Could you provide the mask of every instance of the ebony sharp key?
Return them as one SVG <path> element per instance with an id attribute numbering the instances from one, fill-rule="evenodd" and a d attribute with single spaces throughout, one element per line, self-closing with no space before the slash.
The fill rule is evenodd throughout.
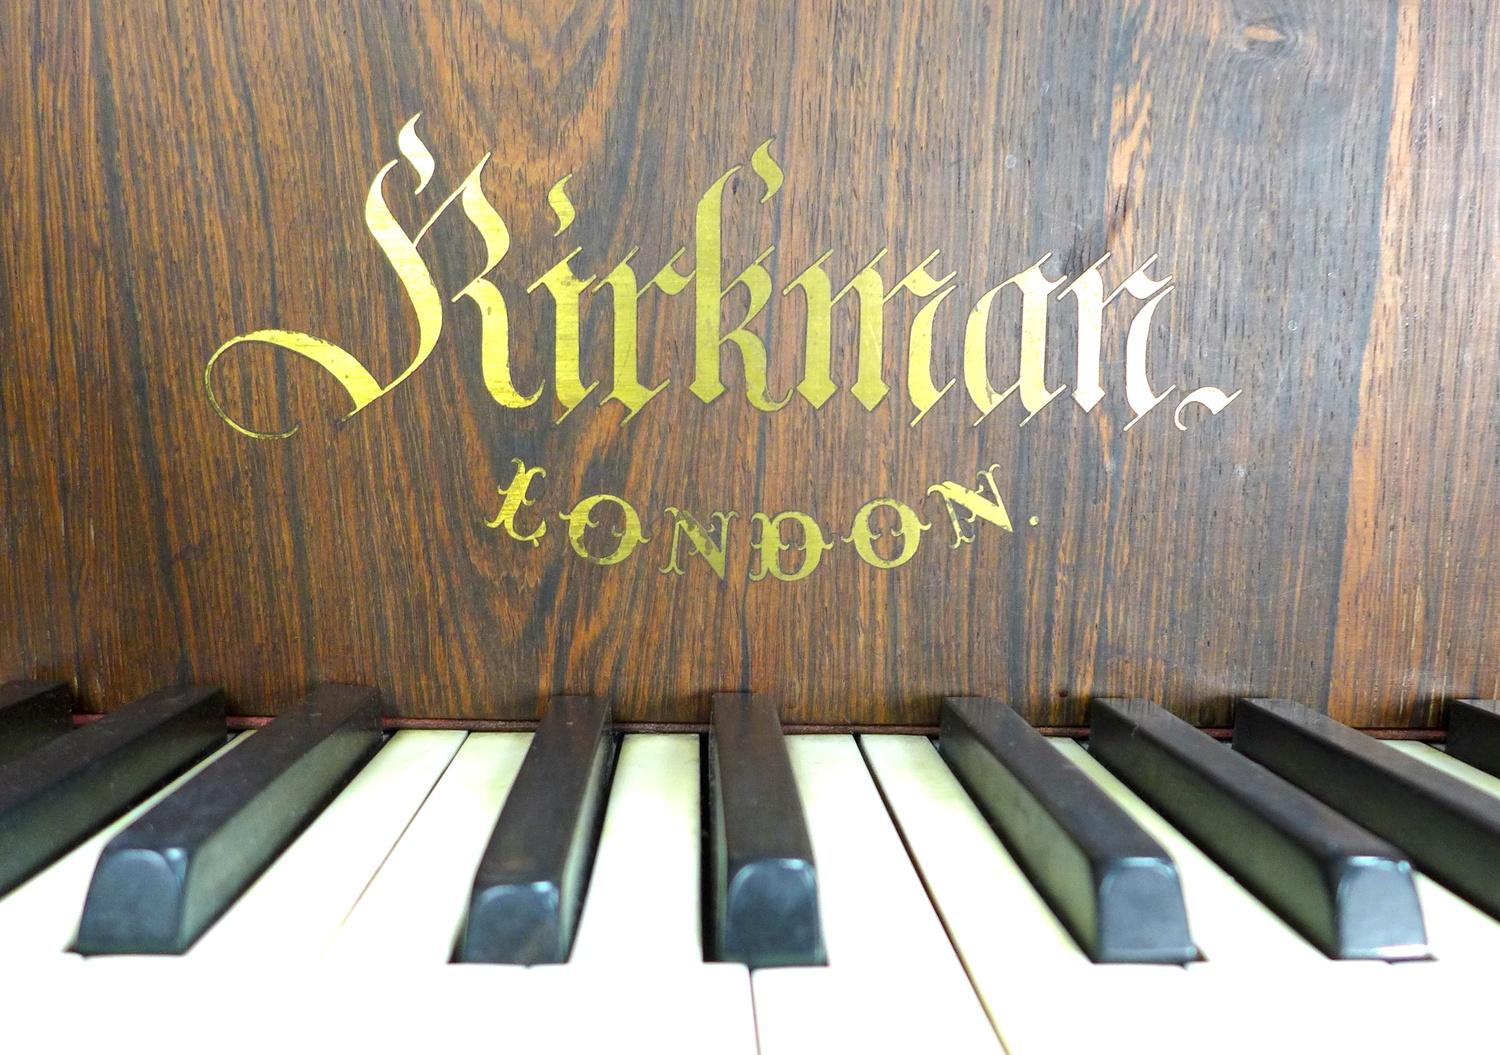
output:
<path id="1" fill-rule="evenodd" d="M 156 692 L 69 733 L 56 737 L 0 768 L 0 894 L 12 888 L 226 741 L 223 695 L 215 688 L 190 687 Z"/>
<path id="2" fill-rule="evenodd" d="M 1405 851 L 1419 867 L 1492 915 L 1500 916 L 1500 816 L 1500 808 L 1492 796 L 1390 746 L 1290 700 L 1241 700 L 1235 707 L 1233 746 Z"/>
<path id="3" fill-rule="evenodd" d="M 22 680 L 0 685 L 0 765 L 16 759 L 44 743 L 71 730 L 72 696 L 66 684 Z"/>
<path id="4" fill-rule="evenodd" d="M 84 905 L 75 950 L 87 954 L 130 953 L 183 953 L 320 810 L 380 745 L 380 700 L 374 689 L 326 684 L 207 768 L 111 840 L 102 851 Z"/>
<path id="5" fill-rule="evenodd" d="M 1426 955 L 1424 924 L 1411 867 L 1401 852 L 1294 785 L 1161 708 L 1140 700 L 1098 699 L 1091 704 L 1090 753 L 1113 772 L 1324 953 L 1334 958 L 1411 959 Z"/>
<path id="6" fill-rule="evenodd" d="M 466 919 L 454 958 L 459 961 L 530 965 L 564 963 L 568 959 L 593 860 L 613 762 L 614 744 L 609 703 L 588 697 L 554 696 L 521 764 L 476 873 Z"/>
<path id="7" fill-rule="evenodd" d="M 818 878 L 802 804 L 774 703 L 750 694 L 715 694 L 712 699 L 707 772 L 709 842 L 707 928 L 710 959 L 743 963 L 751 968 L 820 965 L 826 962 L 818 900 Z"/>
<path id="8" fill-rule="evenodd" d="M 997 700 L 949 697 L 943 704 L 938 749 L 1036 886 L 1090 958 L 1098 962 L 1185 963 L 1197 957 L 1188 926 L 1177 870 L 1168 853 L 1081 771 L 1008 706 Z"/>
<path id="9" fill-rule="evenodd" d="M 1446 750 L 1449 755 L 1477 768 L 1500 776 L 1500 700 L 1455 700 L 1448 705 Z"/>

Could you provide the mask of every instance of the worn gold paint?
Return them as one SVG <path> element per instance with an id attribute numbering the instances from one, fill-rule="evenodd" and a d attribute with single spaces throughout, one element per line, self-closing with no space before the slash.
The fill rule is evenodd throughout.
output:
<path id="1" fill-rule="evenodd" d="M 933 529 L 914 507 L 891 496 L 869 499 L 853 515 L 846 535 L 829 537 L 815 517 L 802 511 L 750 514 L 751 534 L 747 576 L 754 582 L 769 578 L 795 583 L 815 573 L 824 555 L 842 541 L 862 562 L 878 570 L 891 570 L 911 562 L 920 547 L 922 533 Z M 598 493 L 585 497 L 558 517 L 567 523 L 568 544 L 579 558 L 607 567 L 627 560 L 639 546 L 651 543 L 635 506 L 617 495 Z M 732 523 L 741 515 L 734 510 L 710 512 L 706 521 L 677 506 L 666 506 L 662 512 L 670 522 L 665 564 L 658 569 L 662 575 L 686 575 L 693 555 L 701 559 L 722 582 L 727 577 Z M 955 535 L 954 548 L 975 539 L 965 526 L 983 520 L 1011 532 L 1011 523 L 994 478 L 994 465 L 978 474 L 980 490 L 946 480 L 927 489 L 927 494 L 941 497 Z M 546 518 L 540 516 L 531 532 L 518 525 L 519 513 L 535 504 L 530 492 L 534 481 L 546 478 L 546 470 L 517 458 L 509 483 L 496 489 L 502 501 L 499 510 L 484 525 L 501 530 L 511 539 L 538 547 L 547 532 Z M 609 530 L 615 541 L 611 549 L 601 549 L 601 535 L 589 536 L 589 530 L 603 527 L 594 514 L 605 505 L 613 506 L 620 525 Z"/>
<path id="2" fill-rule="evenodd" d="M 711 531 L 689 512 L 668 505 L 665 511 L 673 520 L 668 563 L 658 571 L 662 574 L 684 574 L 685 570 L 679 560 L 680 542 L 685 537 L 691 544 L 694 552 L 708 564 L 721 581 L 725 578 L 729 521 L 737 515 L 734 511 L 710 513 L 710 518 L 716 525 L 716 531 Z"/>
<path id="3" fill-rule="evenodd" d="M 241 434 L 254 439 L 286 439 L 297 433 L 301 425 L 294 425 L 282 431 L 261 431 L 242 424 L 224 410 L 219 401 L 213 385 L 214 369 L 220 358 L 230 349 L 242 344 L 266 343 L 294 353 L 316 363 L 333 376 L 345 390 L 352 404 L 351 415 L 381 396 L 385 389 L 350 353 L 331 343 L 301 332 L 265 328 L 230 339 L 216 349 L 207 362 L 204 372 L 204 384 L 212 407 L 219 417 Z"/>
<path id="4" fill-rule="evenodd" d="M 568 524 L 567 535 L 574 553 L 586 561 L 602 566 L 611 566 L 626 560 L 638 546 L 651 540 L 643 533 L 640 517 L 635 508 L 625 499 L 609 494 L 596 494 L 581 499 L 569 512 L 557 514 Z M 624 525 L 611 531 L 616 540 L 615 548 L 607 553 L 594 553 L 586 542 L 587 529 L 600 526 L 592 519 L 592 512 L 605 502 L 614 504 L 620 511 Z"/>
<path id="5" fill-rule="evenodd" d="M 539 545 L 547 530 L 546 519 L 540 519 L 534 531 L 522 533 L 516 526 L 516 517 L 523 507 L 533 505 L 535 500 L 529 497 L 529 489 L 534 478 L 545 478 L 546 470 L 540 467 L 529 467 L 520 458 L 511 459 L 516 468 L 510 484 L 496 489 L 502 500 L 501 507 L 494 517 L 484 522 L 487 527 L 503 529 L 509 537 L 517 541 L 530 543 L 534 547 Z"/>
<path id="6" fill-rule="evenodd" d="M 972 524 L 981 519 L 994 525 L 1007 532 L 1013 532 L 1013 526 L 992 474 L 999 465 L 993 465 L 977 474 L 980 483 L 989 487 L 989 497 L 979 490 L 972 489 L 952 481 L 944 481 L 928 488 L 928 495 L 937 494 L 943 502 L 954 534 L 952 548 L 956 549 L 966 543 L 974 541 L 975 536 L 965 530 L 965 525 Z"/>
<path id="7" fill-rule="evenodd" d="M 759 567 L 748 574 L 752 581 L 763 581 L 768 575 L 784 582 L 800 581 L 813 573 L 821 561 L 824 552 L 833 548 L 834 543 L 826 541 L 822 528 L 810 515 L 797 511 L 786 511 L 773 516 L 758 512 L 752 515 L 752 526 L 758 530 L 752 542 L 759 560 Z M 801 543 L 783 541 L 782 527 L 791 523 L 802 527 L 803 539 Z M 796 568 L 788 571 L 783 564 L 783 555 L 795 551 L 801 551 L 802 559 Z"/>
<path id="8" fill-rule="evenodd" d="M 850 390 L 868 411 L 878 406 L 890 392 L 884 374 L 884 306 L 899 293 L 906 291 L 919 298 L 932 298 L 916 314 L 907 333 L 907 393 L 917 412 L 911 423 L 915 425 L 954 384 L 952 379 L 939 388 L 932 380 L 933 326 L 937 310 L 955 288 L 949 285 L 957 272 L 935 277 L 926 268 L 939 254 L 933 252 L 887 290 L 877 266 L 889 252 L 883 248 L 836 293 L 832 293 L 832 281 L 823 266 L 833 253 L 825 252 L 783 288 L 783 296 L 797 290 L 803 294 L 805 309 L 804 369 L 797 391 L 814 407 L 820 407 L 838 390 L 831 376 L 832 308 L 852 292 L 858 297 L 856 381 Z"/>

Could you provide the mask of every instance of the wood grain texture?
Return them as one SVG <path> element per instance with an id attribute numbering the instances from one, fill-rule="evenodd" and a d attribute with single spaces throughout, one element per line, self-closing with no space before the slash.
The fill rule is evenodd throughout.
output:
<path id="1" fill-rule="evenodd" d="M 6 338 L 0 395 L 0 677 L 68 678 L 92 711 L 185 679 L 223 684 L 238 715 L 272 715 L 325 679 L 378 685 L 391 712 L 413 719 L 528 720 L 550 693 L 606 693 L 624 722 L 705 722 L 712 691 L 769 693 L 789 724 L 931 725 L 942 695 L 1004 696 L 1040 725 L 1082 725 L 1090 696 L 1147 696 L 1202 724 L 1224 725 L 1237 695 L 1298 698 L 1368 727 L 1430 727 L 1449 696 L 1500 696 L 1500 402 L 1500 193 L 1486 177 L 1500 149 L 1500 22 L 1490 3 L 902 3 L 479 3 L 414 0 L 51 4 L 8 0 L 0 36 L 0 323 Z M 575 246 L 580 274 L 605 271 L 634 247 L 643 280 L 691 239 L 698 196 L 770 136 L 787 181 L 768 204 L 746 172 L 729 182 L 722 244 L 730 278 L 768 244 L 777 293 L 753 328 L 767 338 L 773 393 L 801 376 L 803 310 L 779 289 L 823 252 L 838 284 L 884 247 L 887 282 L 940 249 L 935 275 L 958 270 L 958 289 L 936 318 L 935 376 L 958 376 L 965 314 L 982 292 L 1051 251 L 1048 273 L 1075 275 L 1108 251 L 1113 282 L 1155 252 L 1177 287 L 1156 314 L 1150 365 L 1157 387 L 1244 389 L 1224 412 L 1175 430 L 1169 400 L 1135 426 L 1119 392 L 1126 316 L 1108 317 L 1106 401 L 1085 416 L 1065 394 L 1023 427 L 1013 399 L 976 427 L 960 383 L 914 428 L 899 365 L 915 299 L 893 298 L 885 321 L 889 398 L 869 413 L 852 397 L 854 312 L 834 316 L 834 398 L 765 413 L 748 405 L 736 356 L 724 355 L 726 394 L 707 406 L 692 397 L 692 295 L 641 299 L 642 375 L 672 382 L 635 420 L 604 404 L 612 329 L 607 297 L 588 298 L 582 322 L 585 379 L 606 382 L 559 425 L 551 372 L 552 309 L 524 287 Z M 394 378 L 413 357 L 417 322 L 361 214 L 372 176 L 397 154 L 396 132 L 416 112 L 438 170 L 422 196 L 404 169 L 387 184 L 397 218 L 414 227 L 488 151 L 484 187 L 513 238 L 496 280 L 508 298 L 517 385 L 547 392 L 527 410 L 502 409 L 485 392 L 473 305 L 450 305 L 435 353 L 406 383 L 345 422 L 342 392 L 314 367 L 263 348 L 223 360 L 224 405 L 261 425 L 303 424 L 291 441 L 250 441 L 217 418 L 202 388 L 203 364 L 225 339 L 267 326 L 307 331 L 350 349 L 377 378 Z M 883 495 L 911 503 L 934 525 L 909 565 L 881 572 L 839 545 L 804 582 L 748 581 L 751 513 L 801 509 L 841 536 L 863 502 Z M 598 568 L 571 555 L 558 512 L 600 490 L 634 502 L 653 540 L 622 565 Z M 1016 527 L 951 550 L 927 486 L 992 466 Z M 725 582 L 698 560 L 667 576 L 668 507 L 736 511 Z M 548 470 L 535 490 L 550 533 L 534 551 L 485 526 L 518 457 Z M 480 241 L 453 210 L 421 246 L 446 300 L 483 265 Z M 991 370 L 1010 383 L 1019 300 L 999 300 Z M 1050 382 L 1072 385 L 1073 327 L 1061 307 L 1052 317 Z M 545 192 L 566 174 L 579 219 L 559 238 Z"/>

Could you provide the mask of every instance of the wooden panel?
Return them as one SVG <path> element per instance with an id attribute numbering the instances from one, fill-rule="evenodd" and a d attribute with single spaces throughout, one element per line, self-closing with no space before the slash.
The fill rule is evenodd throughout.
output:
<path id="1" fill-rule="evenodd" d="M 1500 579 L 1500 418 L 1493 407 L 1500 390 L 1500 319 L 1494 297 L 1500 246 L 1500 190 L 1481 174 L 1500 148 L 1500 78 L 1493 59 L 1500 54 L 1500 24 L 1483 5 L 1438 4 L 1402 10 L 1382 208 L 1382 253 L 1372 329 L 1361 374 L 1329 707 L 1361 723 L 1438 721 L 1437 701 L 1495 689 Z"/>
<path id="2" fill-rule="evenodd" d="M 1496 527 L 1500 308 L 1492 295 L 1500 213 L 1484 164 L 1496 147 L 1496 20 L 1489 4 L 1130 2 L 1100 4 L 562 3 L 544 5 L 287 0 L 272 5 L 35 4 L 1 36 L 0 322 L 9 341 L 0 394 L 0 589 L 16 615 L 0 618 L 0 673 L 72 678 L 90 709 L 108 709 L 164 681 L 221 682 L 239 714 L 273 714 L 322 679 L 374 683 L 406 717 L 529 718 L 548 693 L 609 693 L 626 721 L 703 721 L 711 691 L 774 694 L 788 722 L 929 724 L 944 693 L 1006 696 L 1038 723 L 1079 723 L 1091 695 L 1151 696 L 1196 721 L 1222 725 L 1235 695 L 1295 696 L 1372 727 L 1431 725 L 1445 696 L 1500 694 Z M 693 268 L 699 199 L 734 165 L 723 202 L 722 270 L 726 284 L 769 246 L 770 300 L 749 326 L 768 346 L 767 390 L 784 408 L 756 410 L 734 345 L 722 351 L 724 393 L 707 404 L 695 394 L 695 289 L 639 299 L 640 377 L 670 384 L 630 421 L 611 391 L 615 327 L 607 290 L 582 301 L 582 380 L 600 385 L 559 422 L 551 298 L 526 288 L 574 248 L 578 275 L 606 275 L 627 253 L 642 284 L 684 246 L 680 270 Z M 1142 302 L 1125 293 L 1103 312 L 1103 401 L 1087 414 L 1077 402 L 1075 299 L 1050 299 L 1045 380 L 1066 390 L 1032 417 L 1013 394 L 980 423 L 964 379 L 966 317 L 983 293 L 1049 254 L 1043 273 L 1072 280 L 1100 258 L 1109 289 L 1157 253 L 1150 277 L 1174 282 L 1147 326 L 1149 384 L 1172 394 L 1127 430 L 1126 333 Z M 488 152 L 481 185 L 511 238 L 493 278 L 508 307 L 513 379 L 535 405 L 501 407 L 487 389 L 479 311 L 459 293 L 487 264 L 482 233 L 454 206 L 419 241 L 442 304 L 442 334 L 415 373 L 353 415 L 347 391 L 317 364 L 260 343 L 226 352 L 213 376 L 226 416 L 255 429 L 302 428 L 285 441 L 241 436 L 214 411 L 203 382 L 210 355 L 228 339 L 267 327 L 316 334 L 387 385 L 416 355 L 419 315 L 365 223 L 366 196 L 378 171 L 395 219 L 411 236 Z M 936 250 L 932 275 L 958 274 L 934 321 L 932 378 L 956 383 L 916 423 L 905 338 L 925 300 L 900 292 L 884 307 L 886 399 L 870 411 L 855 397 L 856 297 L 833 313 L 833 395 L 819 408 L 792 390 L 804 375 L 804 297 L 781 290 L 820 256 L 836 291 L 880 250 L 888 287 Z M 834 544 L 802 581 L 751 580 L 753 513 L 809 512 Z M 562 513 L 597 492 L 629 500 L 650 539 L 612 567 L 575 556 Z M 907 503 L 929 524 L 908 564 L 881 570 L 844 540 L 860 507 L 881 496 Z M 990 465 L 1015 530 L 979 521 L 959 548 L 936 484 L 975 486 Z M 671 508 L 733 512 L 723 580 L 684 543 L 673 575 Z M 987 364 L 997 390 L 1018 377 L 1022 296 L 1008 287 L 995 297 Z M 517 531 L 549 525 L 534 548 L 491 526 L 518 459 L 540 468 Z M 397 137 L 414 114 L 436 169 L 424 190 Z M 1241 394 L 1217 415 L 1177 402 L 1200 385 Z M 770 200 L 750 157 L 765 139 L 785 178 Z M 547 191 L 566 175 L 576 220 L 559 235 Z M 582 544 L 607 553 L 619 521 L 605 511 Z M 742 289 L 725 298 L 724 331 L 745 307 Z"/>

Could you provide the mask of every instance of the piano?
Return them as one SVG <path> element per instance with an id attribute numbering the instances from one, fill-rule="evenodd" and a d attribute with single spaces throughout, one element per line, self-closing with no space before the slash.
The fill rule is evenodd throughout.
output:
<path id="1" fill-rule="evenodd" d="M 6 143 L 0 253 L 0 987 L 6 1048 L 741 1053 L 1401 1052 L 1493 1050 L 1486 1000 L 1500 951 L 1500 329 L 1500 196 L 1486 166 L 1500 138 L 1500 23 L 1478 7 L 1433 2 L 1247 6 L 1219 0 L 846 4 L 281 0 L 257 5 L 36 5 L 0 34 Z"/>

